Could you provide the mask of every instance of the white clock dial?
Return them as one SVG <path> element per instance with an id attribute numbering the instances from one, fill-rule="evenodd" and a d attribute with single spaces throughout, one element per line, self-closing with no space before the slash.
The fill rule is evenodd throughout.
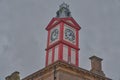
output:
<path id="1" fill-rule="evenodd" d="M 75 43 L 76 38 L 75 29 L 72 28 L 67 25 L 65 25 L 64 32 L 64 39 L 72 43 Z"/>
<path id="2" fill-rule="evenodd" d="M 70 41 L 74 41 L 75 39 L 75 33 L 70 29 L 66 29 L 65 32 L 65 39 L 68 39 Z"/>
<path id="3" fill-rule="evenodd" d="M 52 43 L 58 40 L 59 38 L 59 26 L 57 26 L 51 30 L 50 33 L 50 43 Z"/>
<path id="4" fill-rule="evenodd" d="M 51 33 L 51 41 L 55 41 L 58 37 L 58 31 L 59 33 L 58 29 L 54 29 Z"/>

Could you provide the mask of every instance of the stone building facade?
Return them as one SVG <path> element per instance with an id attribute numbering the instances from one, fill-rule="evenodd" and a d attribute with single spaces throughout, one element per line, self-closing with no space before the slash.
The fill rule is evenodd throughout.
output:
<path id="1" fill-rule="evenodd" d="M 44 68 L 43 69 L 36 72 L 28 76 L 21 80 L 112 80 L 108 78 L 102 73 L 102 75 L 100 70 L 100 75 L 98 71 L 97 73 L 95 72 L 89 71 L 82 68 L 71 65 L 67 63 L 60 61 L 58 61 Z"/>

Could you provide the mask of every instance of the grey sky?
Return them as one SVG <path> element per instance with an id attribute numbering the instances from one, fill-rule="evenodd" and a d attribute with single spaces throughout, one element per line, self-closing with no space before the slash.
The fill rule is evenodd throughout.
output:
<path id="1" fill-rule="evenodd" d="M 47 31 L 45 31 L 45 28 L 51 19 L 55 16 L 60 4 L 63 2 L 65 2 L 70 5 L 70 9 L 72 13 L 71 13 L 74 19 L 79 23 L 82 28 L 80 31 L 80 42 L 79 44 L 81 49 L 80 52 L 80 67 L 90 70 L 90 62 L 88 58 L 93 55 L 96 55 L 104 59 L 103 62 L 103 69 L 106 75 L 114 80 L 116 80 L 120 79 L 120 47 L 120 0 L 0 0 L 0 77 L 1 79 L 15 71 L 19 71 L 22 78 L 44 67 L 45 63 L 45 51 L 47 39 Z"/>

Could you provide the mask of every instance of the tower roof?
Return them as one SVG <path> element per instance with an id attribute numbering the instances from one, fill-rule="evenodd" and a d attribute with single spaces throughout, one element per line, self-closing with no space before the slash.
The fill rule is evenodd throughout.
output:
<path id="1" fill-rule="evenodd" d="M 67 17 L 71 17 L 71 13 L 69 9 L 69 5 L 67 5 L 67 4 L 63 2 L 59 7 L 59 9 L 56 13 L 56 17 L 63 18 Z"/>

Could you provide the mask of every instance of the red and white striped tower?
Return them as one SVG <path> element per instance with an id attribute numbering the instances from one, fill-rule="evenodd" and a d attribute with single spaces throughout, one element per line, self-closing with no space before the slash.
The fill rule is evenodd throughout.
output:
<path id="1" fill-rule="evenodd" d="M 59 10 L 55 13 L 58 15 L 52 19 L 46 28 L 46 29 L 48 32 L 47 48 L 46 49 L 46 66 L 48 66 L 50 64 L 54 63 L 56 61 L 61 60 L 59 61 L 64 61 L 70 64 L 77 66 L 79 66 L 79 52 L 77 51 L 81 50 L 79 48 L 79 31 L 81 28 L 77 23 L 71 16 L 71 13 L 69 9 L 69 5 L 68 5 L 64 3 L 59 6 Z"/>

